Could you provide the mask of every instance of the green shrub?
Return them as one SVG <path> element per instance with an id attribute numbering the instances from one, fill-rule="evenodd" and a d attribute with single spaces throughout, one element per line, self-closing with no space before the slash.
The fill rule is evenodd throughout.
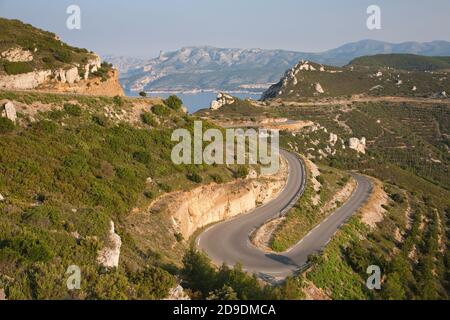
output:
<path id="1" fill-rule="evenodd" d="M 0 117 L 0 134 L 4 134 L 13 131 L 15 127 L 14 123 L 10 120 L 6 118 L 2 117 Z"/>
<path id="2" fill-rule="evenodd" d="M 140 91 L 142 92 L 139 92 L 139 95 L 142 97 L 146 97 L 147 95 L 148 94 L 144 91 Z"/>
<path id="3" fill-rule="evenodd" d="M 153 115 L 148 112 L 145 112 L 141 114 L 141 119 L 145 125 L 146 124 L 154 127 L 158 124 L 153 116 Z"/>
<path id="4" fill-rule="evenodd" d="M 166 106 L 162 105 L 156 105 L 152 107 L 152 111 L 155 115 L 160 116 L 168 116 L 170 113 L 170 111 Z"/>
<path id="5" fill-rule="evenodd" d="M 66 63 L 71 63 L 73 58 L 71 52 L 67 50 L 59 50 L 55 52 L 54 51 L 53 55 L 55 59 L 61 62 Z"/>
<path id="6" fill-rule="evenodd" d="M 120 96 L 114 96 L 113 101 L 116 106 L 122 106 L 124 105 L 124 101 L 122 97 Z"/>
<path id="7" fill-rule="evenodd" d="M 28 73 L 33 71 L 33 68 L 26 62 L 11 62 L 8 61 L 4 62 L 4 69 L 8 75 L 14 75 Z"/>
<path id="8" fill-rule="evenodd" d="M 150 164 L 151 162 L 151 156 L 149 152 L 142 151 L 138 151 L 133 153 L 133 158 L 137 161 L 144 164 Z"/>
<path id="9" fill-rule="evenodd" d="M 181 99 L 179 99 L 176 95 L 172 95 L 169 97 L 164 101 L 166 105 L 170 108 L 174 110 L 180 110 L 182 106 L 183 103 Z"/>
<path id="10" fill-rule="evenodd" d="M 38 122 L 36 122 L 34 126 L 37 130 L 42 131 L 48 134 L 52 134 L 56 132 L 58 128 L 58 125 L 52 121 L 46 120 L 42 120 Z"/>
<path id="11" fill-rule="evenodd" d="M 53 111 L 49 111 L 48 114 L 49 118 L 53 120 L 59 120 L 63 118 L 65 114 L 64 113 L 63 111 L 59 110 L 51 110 Z"/>
<path id="12" fill-rule="evenodd" d="M 107 117 L 99 114 L 100 115 L 94 115 L 92 119 L 94 122 L 103 127 L 106 127 L 108 125 L 108 121 L 109 122 Z"/>
<path id="13" fill-rule="evenodd" d="M 398 203 L 400 203 L 400 204 L 404 202 L 404 198 L 401 194 L 397 193 L 395 193 L 390 195 L 391 199 Z"/>
<path id="14" fill-rule="evenodd" d="M 204 180 L 203 179 L 198 173 L 194 172 L 192 173 L 187 174 L 187 178 L 192 181 L 196 183 L 200 183 Z"/>
<path id="15" fill-rule="evenodd" d="M 81 108 L 77 105 L 72 104 L 68 103 L 64 104 L 64 109 L 66 112 L 68 114 L 72 116 L 81 116 L 82 112 Z"/>
<path id="16" fill-rule="evenodd" d="M 178 243 L 179 241 L 179 243 L 182 242 L 184 240 L 183 235 L 181 233 L 178 233 L 174 234 L 174 235 Z"/>
<path id="17" fill-rule="evenodd" d="M 247 167 L 242 165 L 243 166 L 239 166 L 235 173 L 235 177 L 239 179 L 247 177 L 247 176 L 249 173 L 248 169 Z"/>
<path id="18" fill-rule="evenodd" d="M 98 70 L 92 73 L 92 75 L 96 77 L 100 77 L 102 82 L 104 82 L 110 78 L 110 72 L 112 69 L 113 68 L 112 64 L 105 62 L 103 62 Z"/>
<path id="19" fill-rule="evenodd" d="M 218 174 L 211 174 L 210 176 L 213 181 L 218 184 L 220 184 L 224 182 L 224 180 L 222 176 Z"/>

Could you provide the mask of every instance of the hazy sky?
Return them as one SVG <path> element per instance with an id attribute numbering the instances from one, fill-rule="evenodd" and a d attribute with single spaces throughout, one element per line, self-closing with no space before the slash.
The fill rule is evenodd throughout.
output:
<path id="1" fill-rule="evenodd" d="M 19 19 L 36 26 L 57 33 L 65 41 L 74 45 L 84 47 L 102 54 L 110 54 L 149 57 L 157 55 L 160 50 L 168 51 L 191 45 L 209 45 L 221 47 L 246 48 L 284 49 L 302 51 L 321 51 L 339 46 L 345 43 L 369 38 L 394 42 L 415 41 L 450 40 L 450 0 L 316 0 L 312 1 L 294 0 L 94 0 L 0 0 L 0 16 Z M 372 4 L 380 5 L 382 12 L 382 30 L 369 31 L 366 26 L 366 8 Z M 72 4 L 80 5 L 82 12 L 82 30 L 67 30 L 66 25 L 66 8 Z"/>

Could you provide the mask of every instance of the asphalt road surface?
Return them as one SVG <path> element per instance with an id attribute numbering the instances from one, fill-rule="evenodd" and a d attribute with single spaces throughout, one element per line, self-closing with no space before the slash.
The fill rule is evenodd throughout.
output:
<path id="1" fill-rule="evenodd" d="M 257 208 L 250 213 L 217 224 L 204 231 L 197 239 L 197 246 L 206 252 L 213 262 L 219 265 L 224 263 L 232 267 L 238 262 L 242 264 L 244 269 L 249 272 L 257 273 L 260 277 L 269 279 L 279 279 L 293 274 L 307 264 L 308 255 L 319 252 L 325 247 L 336 232 L 367 200 L 372 190 L 372 186 L 369 179 L 360 175 L 353 175 L 358 183 L 357 188 L 347 202 L 319 224 L 306 236 L 292 248 L 286 252 L 279 254 L 265 252 L 254 246 L 249 237 L 253 231 L 260 227 L 269 220 L 279 216 L 292 207 L 305 188 L 306 180 L 305 168 L 304 164 L 296 155 L 281 149 L 280 154 L 287 160 L 289 168 L 289 176 L 285 187 L 277 198 L 263 206 Z"/>

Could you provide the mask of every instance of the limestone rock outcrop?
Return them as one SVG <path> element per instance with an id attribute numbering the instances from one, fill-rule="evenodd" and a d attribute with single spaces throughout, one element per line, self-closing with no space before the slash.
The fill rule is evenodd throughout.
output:
<path id="1" fill-rule="evenodd" d="M 150 212 L 159 212 L 163 210 L 171 216 L 174 232 L 182 235 L 184 239 L 189 239 L 198 229 L 218 221 L 225 220 L 250 211 L 258 206 L 266 203 L 276 197 L 283 188 L 286 182 L 288 173 L 288 165 L 284 159 L 280 163 L 280 170 L 274 175 L 266 176 L 255 179 L 249 179 L 239 180 L 224 184 L 211 184 L 199 187 L 187 192 L 176 192 L 162 196 L 151 205 Z"/>
<path id="2" fill-rule="evenodd" d="M 316 83 L 315 86 L 315 91 L 320 94 L 326 93 L 325 92 L 323 88 L 320 83 Z"/>
<path id="3" fill-rule="evenodd" d="M 119 235 L 115 233 L 115 229 L 114 222 L 110 220 L 110 229 L 107 241 L 107 245 L 99 251 L 97 261 L 98 259 L 99 264 L 106 268 L 117 268 L 119 264 L 120 250 L 122 243 L 121 239 Z"/>
<path id="4" fill-rule="evenodd" d="M 338 136 L 336 134 L 332 133 L 330 133 L 329 141 L 332 146 L 333 146 L 337 143 L 338 139 Z"/>
<path id="5" fill-rule="evenodd" d="M 355 150 L 359 153 L 365 154 L 366 152 L 366 138 L 364 137 L 360 139 L 354 137 L 349 139 L 349 148 Z"/>
<path id="6" fill-rule="evenodd" d="M 2 111 L 1 109 L 1 116 L 4 117 L 5 117 L 15 123 L 17 119 L 17 115 L 15 107 L 13 103 L 9 102 L 7 102 L 4 106 Z"/>
<path id="7" fill-rule="evenodd" d="M 10 62 L 29 62 L 33 60 L 33 56 L 31 52 L 29 50 L 25 50 L 19 47 L 14 47 L 5 51 L 0 54 L 1 58 L 5 59 Z"/>
<path id="8" fill-rule="evenodd" d="M 0 77 L 0 89 L 19 90 L 35 89 L 40 85 L 48 81 L 52 74 L 52 70 L 41 70 L 39 71 L 35 71 L 28 73 L 15 75 L 11 75 Z"/>
<path id="9" fill-rule="evenodd" d="M 233 97 L 227 94 L 223 93 L 219 93 L 216 99 L 217 100 L 212 101 L 210 107 L 211 110 L 217 110 L 221 108 L 226 105 L 234 103 L 234 101 L 235 101 Z"/>
<path id="10" fill-rule="evenodd" d="M 177 286 L 171 289 L 168 296 L 165 300 L 170 300 L 174 301 L 179 300 L 191 300 L 184 290 L 184 289 L 181 285 L 177 285 Z"/>

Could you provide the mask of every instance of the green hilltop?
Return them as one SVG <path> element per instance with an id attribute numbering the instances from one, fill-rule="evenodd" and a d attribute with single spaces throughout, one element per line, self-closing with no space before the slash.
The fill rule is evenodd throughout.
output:
<path id="1" fill-rule="evenodd" d="M 12 48 L 18 47 L 22 49 L 30 51 L 33 55 L 33 60 L 26 62 L 10 62 L 0 56 L 0 76 L 2 73 L 11 74 L 15 74 L 29 72 L 37 70 L 65 68 L 69 65 L 76 64 L 82 65 L 87 63 L 89 59 L 94 58 L 94 54 L 86 49 L 73 47 L 63 42 L 53 33 L 36 28 L 29 24 L 26 24 L 18 20 L 13 20 L 0 18 L 0 53 Z"/>
<path id="2" fill-rule="evenodd" d="M 360 57 L 353 60 L 349 63 L 349 66 L 359 67 L 380 68 L 391 68 L 399 70 L 416 71 L 432 71 L 450 69 L 450 57 L 432 57 L 409 54 L 379 54 L 381 55 L 366 56 Z"/>

